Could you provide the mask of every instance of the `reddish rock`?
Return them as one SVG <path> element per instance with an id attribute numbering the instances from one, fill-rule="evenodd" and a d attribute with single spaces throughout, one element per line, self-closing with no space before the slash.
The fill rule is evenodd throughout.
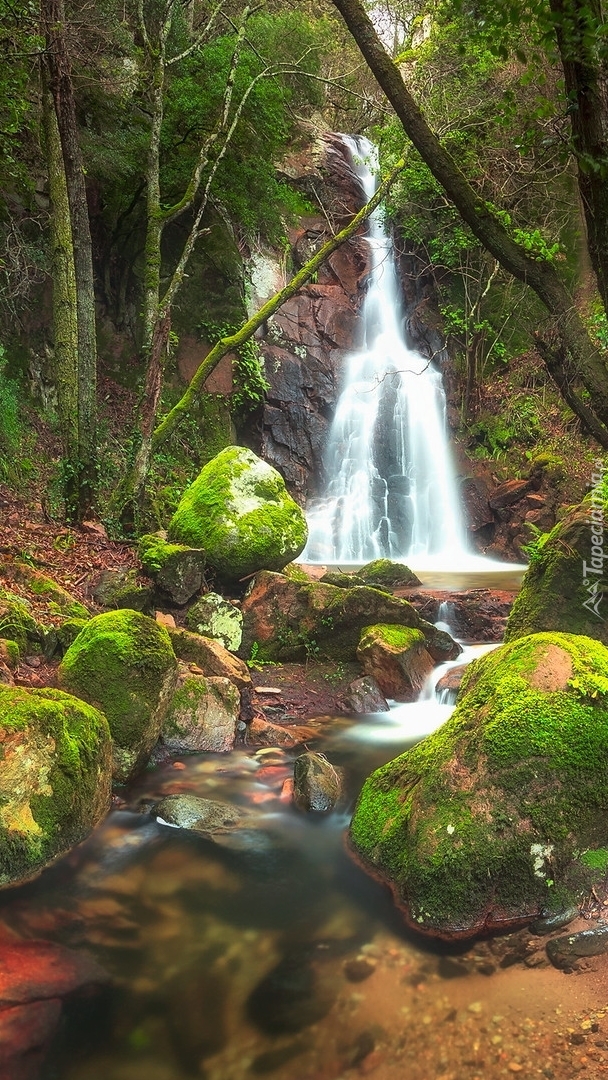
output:
<path id="1" fill-rule="evenodd" d="M 108 976 L 98 964 L 84 953 L 78 953 L 48 941 L 25 940 L 0 943 L 0 1008 L 45 999 L 64 997 L 75 992 L 101 985 L 108 981 Z"/>
<path id="2" fill-rule="evenodd" d="M 498 642 L 503 638 L 507 618 L 515 597 L 515 592 L 485 589 L 473 589 L 457 592 L 438 590 L 419 589 L 405 591 L 404 595 L 421 616 L 435 623 L 440 617 L 439 610 L 442 603 L 448 603 L 448 621 L 453 633 L 457 638 L 469 642 L 477 642 L 481 641 Z"/>
<path id="3" fill-rule="evenodd" d="M 442 693 L 447 692 L 455 696 L 459 691 L 463 676 L 468 665 L 463 664 L 452 668 L 437 682 L 435 689 L 436 695 L 439 697 Z"/>
<path id="4" fill-rule="evenodd" d="M 464 505 L 468 528 L 474 532 L 494 523 L 494 518 L 488 500 L 488 488 L 484 481 L 475 477 L 466 477 L 461 484 L 461 495 Z"/>
<path id="5" fill-rule="evenodd" d="M 498 486 L 491 495 L 489 499 L 489 506 L 494 510 L 499 510 L 517 503 L 535 487 L 535 481 L 531 479 L 525 480 L 517 480 L 509 480 Z"/>
<path id="6" fill-rule="evenodd" d="M 404 644 L 399 644 L 388 641 L 383 626 L 373 626 L 364 631 L 356 654 L 366 674 L 373 676 L 385 697 L 401 701 L 415 701 L 434 666 L 434 661 L 425 647 L 425 640 L 420 632 L 407 628 L 403 630 Z M 401 628 L 389 628 L 394 631 Z"/>
<path id="7" fill-rule="evenodd" d="M 21 1072 L 18 1057 L 47 1047 L 58 1025 L 62 1007 L 61 998 L 50 998 L 0 1010 L 0 1080 L 4 1080 L 5 1075 L 13 1080 L 17 1077 L 29 1074 L 29 1064 L 24 1063 Z M 39 1062 L 31 1075 L 35 1076 Z M 5 1073 L 4 1068 L 10 1069 Z"/>
<path id="8" fill-rule="evenodd" d="M 318 737 L 318 732 L 312 728 L 301 725 L 296 725 L 285 727 L 271 723 L 260 718 L 254 718 L 247 726 L 245 741 L 248 746 L 260 746 L 292 748 L 306 743 L 313 738 Z"/>

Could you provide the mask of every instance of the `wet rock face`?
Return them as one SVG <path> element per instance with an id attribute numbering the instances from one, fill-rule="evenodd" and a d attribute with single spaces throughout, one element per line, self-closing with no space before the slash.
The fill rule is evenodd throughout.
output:
<path id="1" fill-rule="evenodd" d="M 464 590 L 460 592 L 437 591 L 428 589 L 409 590 L 403 594 L 423 617 L 432 623 L 442 619 L 448 623 L 453 634 L 459 639 L 468 642 L 501 642 L 504 636 L 507 620 L 514 598 L 514 593 L 500 590 L 480 589 Z"/>
<path id="2" fill-rule="evenodd" d="M 415 701 L 434 665 L 434 661 L 427 649 L 424 635 L 420 630 L 390 625 L 377 625 L 368 627 L 364 630 L 357 650 L 357 657 L 367 674 L 374 677 L 385 697 L 401 701 Z"/>
<path id="3" fill-rule="evenodd" d="M 422 932 L 446 938 L 468 936 L 563 911 L 604 880 L 608 864 L 608 832 L 605 809 L 608 798 L 608 711 L 603 693 L 608 649 L 590 638 L 558 633 L 531 635 L 501 647 L 468 665 L 455 712 L 443 727 L 406 753 L 375 772 L 364 784 L 351 825 L 350 846 L 363 865 L 390 886 L 409 923 Z"/>
<path id="4" fill-rule="evenodd" d="M 351 683 L 344 698 L 344 702 L 348 711 L 358 714 L 389 711 L 389 706 L 376 680 L 371 676 L 365 676 Z"/>
<path id="5" fill-rule="evenodd" d="M 369 249 L 362 237 L 355 237 L 333 254 L 319 271 L 318 281 L 307 285 L 279 311 L 267 325 L 264 338 L 260 343 L 269 387 L 263 413 L 260 451 L 263 457 L 280 470 L 292 492 L 300 502 L 319 491 L 323 481 L 322 455 L 330 422 L 334 412 L 345 354 L 360 343 L 362 330 L 359 311 L 370 266 Z M 340 227 L 364 204 L 365 196 L 352 170 L 348 152 L 339 137 L 329 135 L 324 139 L 320 154 L 322 171 L 314 183 L 314 199 L 321 198 L 330 220 Z M 294 239 L 293 256 L 296 266 L 301 267 L 329 237 L 328 219 L 320 214 L 304 220 Z"/>

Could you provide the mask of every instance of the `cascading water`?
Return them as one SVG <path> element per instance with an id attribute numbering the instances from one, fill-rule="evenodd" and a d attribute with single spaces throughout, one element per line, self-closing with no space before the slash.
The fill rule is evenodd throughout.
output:
<path id="1" fill-rule="evenodd" d="M 302 561 L 336 563 L 364 562 L 381 557 L 451 563 L 467 553 L 445 423 L 445 396 L 440 372 L 419 353 L 408 348 L 404 340 L 400 294 L 392 246 L 379 209 L 370 217 L 368 241 L 372 255 L 369 285 L 362 309 L 364 348 L 350 355 L 325 455 L 325 469 L 329 479 L 326 494 L 308 509 L 309 538 Z M 375 147 L 365 138 L 342 136 L 353 158 L 353 167 L 368 200 L 376 188 L 377 156 Z"/>

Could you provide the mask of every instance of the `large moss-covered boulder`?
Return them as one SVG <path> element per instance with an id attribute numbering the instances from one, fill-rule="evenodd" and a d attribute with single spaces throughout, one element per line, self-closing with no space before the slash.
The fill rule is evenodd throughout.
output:
<path id="1" fill-rule="evenodd" d="M 32 651 L 40 651 L 44 644 L 46 633 L 45 628 L 38 623 L 32 613 L 30 604 L 22 597 L 13 593 L 9 590 L 0 590 L 0 635 L 4 638 L 16 642 L 22 654 Z"/>
<path id="2" fill-rule="evenodd" d="M 435 663 L 426 647 L 426 639 L 422 630 L 403 626 L 381 624 L 364 628 L 357 650 L 357 657 L 367 675 L 373 676 L 385 697 L 401 701 L 412 701 L 416 699 Z"/>
<path id="3" fill-rule="evenodd" d="M 265 571 L 258 574 L 242 605 L 243 621 L 243 639 L 240 654 L 248 658 L 255 641 L 257 657 L 264 660 L 298 660 L 308 657 L 317 657 L 354 660 L 362 629 L 373 624 L 392 624 L 420 630 L 425 640 L 425 646 L 435 661 L 451 660 L 460 654 L 460 647 L 449 635 L 422 619 L 410 604 L 383 591 L 367 587 L 342 588 L 309 579 L 301 581 Z"/>
<path id="4" fill-rule="evenodd" d="M 287 492 L 283 479 L 277 471 L 246 448 L 234 446 L 225 449 L 208 463 L 184 494 L 169 527 L 169 540 L 204 549 L 209 564 L 223 580 L 234 581 L 263 569 L 280 570 L 303 550 L 308 535 L 304 514 Z"/>
<path id="5" fill-rule="evenodd" d="M 470 664 L 455 712 L 446 724 L 412 749 L 375 772 L 363 786 L 350 829 L 350 847 L 362 864 L 390 886 L 409 923 L 425 933 L 450 938 L 503 927 L 547 913 L 558 912 L 577 904 L 594 883 L 604 878 L 608 869 L 608 649 L 588 637 L 560 634 L 537 634 L 503 646 Z"/>
<path id="6" fill-rule="evenodd" d="M 57 690 L 32 690 L 16 687 L 0 686 L 0 886 L 29 878 L 86 837 L 109 809 L 112 762 L 111 738 L 106 716 L 83 701 Z"/>
<path id="7" fill-rule="evenodd" d="M 608 560 L 602 553 L 608 550 L 608 502 L 595 491 L 579 505 L 575 507 L 548 533 L 543 535 L 532 545 L 530 565 L 508 619 L 505 640 L 510 641 L 531 633 L 553 630 L 587 635 L 608 644 L 608 597 L 604 594 L 608 587 Z"/>
<path id="8" fill-rule="evenodd" d="M 108 718 L 114 746 L 114 775 L 116 780 L 123 782 L 146 763 L 149 754 L 158 738 L 177 679 L 177 662 L 167 630 L 150 618 L 129 608 L 97 615 L 88 622 L 65 653 L 58 672 L 61 686 L 101 709 Z"/>

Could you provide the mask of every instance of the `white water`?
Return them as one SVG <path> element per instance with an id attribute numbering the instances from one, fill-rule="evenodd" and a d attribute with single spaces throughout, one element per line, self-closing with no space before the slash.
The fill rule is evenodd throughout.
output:
<path id="1" fill-rule="evenodd" d="M 309 541 L 300 561 L 330 563 L 360 563 L 382 557 L 405 560 L 411 565 L 453 566 L 482 561 L 468 552 L 446 430 L 445 399 L 440 372 L 419 353 L 408 348 L 404 340 L 400 294 L 391 241 L 379 209 L 370 217 L 368 241 L 371 251 L 370 281 L 362 312 L 365 348 L 348 356 L 343 387 L 330 433 L 324 461 L 328 480 L 326 495 L 308 510 Z M 376 150 L 367 139 L 342 136 L 353 156 L 353 166 L 368 200 L 376 188 Z"/>

